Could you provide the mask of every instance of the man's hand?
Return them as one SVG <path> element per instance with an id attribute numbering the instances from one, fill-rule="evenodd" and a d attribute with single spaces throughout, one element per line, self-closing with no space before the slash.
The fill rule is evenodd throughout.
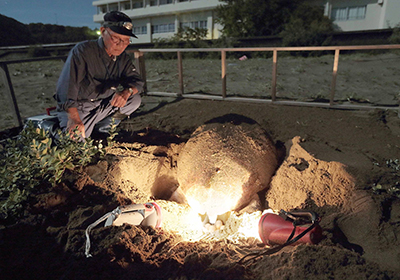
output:
<path id="1" fill-rule="evenodd" d="M 85 129 L 84 125 L 81 120 L 79 116 L 79 114 L 77 108 L 69 108 L 67 109 L 68 117 L 67 130 L 70 134 L 72 139 L 73 138 L 74 140 L 74 134 L 75 134 L 74 130 L 77 129 L 77 133 L 81 135 L 84 139 L 85 137 Z"/>
<path id="2" fill-rule="evenodd" d="M 115 107 L 120 107 L 118 108 L 124 107 L 127 101 L 130 96 L 135 94 L 139 91 L 135 88 L 132 88 L 132 95 L 131 93 L 128 89 L 118 92 L 115 93 L 111 101 L 110 102 L 111 105 Z"/>

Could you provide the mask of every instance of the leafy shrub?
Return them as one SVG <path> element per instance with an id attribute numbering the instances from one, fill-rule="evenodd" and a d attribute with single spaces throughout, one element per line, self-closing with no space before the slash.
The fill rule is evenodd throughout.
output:
<path id="1" fill-rule="evenodd" d="M 283 46 L 325 46 L 331 44 L 332 35 L 334 31 L 332 21 L 323 15 L 323 11 L 318 7 L 317 7 L 304 4 L 297 9 L 295 14 L 291 18 L 289 22 L 285 24 L 284 29 L 281 33 L 282 39 Z M 311 52 L 307 52 L 302 55 L 307 55 Z"/>
<path id="2" fill-rule="evenodd" d="M 192 28 L 187 27 L 183 28 L 180 28 L 177 34 L 170 38 L 155 39 L 154 42 L 155 43 L 154 48 L 167 49 L 180 48 L 178 49 L 189 48 L 228 48 L 234 46 L 235 40 L 230 38 L 224 37 L 219 38 L 214 40 L 206 40 L 207 33 L 207 29 L 197 28 Z M 220 52 L 196 52 L 184 52 L 183 55 L 184 58 L 220 58 Z M 147 53 L 145 58 L 154 59 L 177 59 L 177 52 L 160 52 L 158 53 Z M 228 56 L 232 55 L 232 53 L 227 53 Z"/>
<path id="3" fill-rule="evenodd" d="M 389 42 L 392 44 L 400 44 L 400 24 L 398 24 L 393 30 L 393 32 L 389 39 Z"/>
<path id="4" fill-rule="evenodd" d="M 29 121 L 23 130 L 16 138 L 7 140 L 0 148 L 0 217 L 5 219 L 11 216 L 14 218 L 21 214 L 25 204 L 29 198 L 38 193 L 44 188 L 48 188 L 61 182 L 66 170 L 81 171 L 83 167 L 95 162 L 104 156 L 106 152 L 101 140 L 96 142 L 89 138 L 82 142 L 72 140 L 69 134 L 58 133 L 57 146 L 46 130 L 37 128 Z M 115 134 L 115 124 L 110 131 L 109 143 L 111 143 Z"/>
<path id="5" fill-rule="evenodd" d="M 30 46 L 28 50 L 28 56 L 31 57 L 43 57 L 50 56 L 50 52 L 44 48 L 43 47 L 35 46 Z"/>

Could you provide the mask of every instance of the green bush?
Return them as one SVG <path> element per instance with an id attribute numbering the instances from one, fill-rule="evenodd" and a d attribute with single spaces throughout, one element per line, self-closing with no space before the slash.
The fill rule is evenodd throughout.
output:
<path id="1" fill-rule="evenodd" d="M 400 44 L 400 24 L 398 24 L 393 30 L 393 32 L 389 39 L 390 44 Z"/>
<path id="2" fill-rule="evenodd" d="M 4 143 L 0 147 L 0 217 L 6 219 L 9 217 L 16 218 L 21 214 L 27 201 L 34 195 L 61 182 L 66 171 L 71 170 L 75 172 L 81 172 L 83 167 L 95 162 L 105 156 L 105 149 L 101 140 L 96 142 L 90 138 L 83 142 L 74 141 L 69 134 L 58 133 L 57 142 L 57 146 L 47 132 L 42 129 L 37 128 L 29 121 L 26 126 L 20 134 L 15 139 L 9 139 Z M 111 143 L 115 134 L 115 124 L 110 132 L 109 143 Z"/>
<path id="3" fill-rule="evenodd" d="M 154 49 L 173 49 L 180 48 L 178 49 L 191 48 L 195 49 L 202 48 L 228 48 L 234 46 L 235 40 L 226 37 L 222 37 L 214 40 L 206 40 L 207 33 L 207 29 L 196 28 L 194 29 L 185 27 L 187 28 L 179 29 L 177 34 L 170 38 L 166 39 L 166 38 L 154 40 Z M 220 52 L 196 52 L 183 52 L 182 54 L 184 58 L 210 58 L 215 59 L 220 58 Z M 146 58 L 151 59 L 177 59 L 177 52 L 154 52 L 146 54 Z M 228 57 L 236 54 L 230 53 L 227 54 L 227 58 Z"/>
<path id="4" fill-rule="evenodd" d="M 43 57 L 50 56 L 50 52 L 44 48 L 42 47 L 34 46 L 30 46 L 28 50 L 28 56 L 31 57 Z"/>
<path id="5" fill-rule="evenodd" d="M 323 11 L 318 7 L 311 6 L 304 4 L 296 10 L 296 13 L 291 18 L 289 22 L 284 26 L 284 30 L 281 32 L 282 42 L 284 46 L 325 46 L 331 43 L 333 31 L 334 31 L 332 21 L 323 15 Z M 323 54 L 319 53 L 306 52 L 301 55 L 310 55 Z"/>

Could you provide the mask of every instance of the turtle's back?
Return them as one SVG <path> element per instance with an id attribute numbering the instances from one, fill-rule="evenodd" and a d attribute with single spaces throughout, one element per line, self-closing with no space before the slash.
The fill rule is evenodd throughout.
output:
<path id="1" fill-rule="evenodd" d="M 211 123 L 199 127 L 185 145 L 179 156 L 177 174 L 180 187 L 185 194 L 189 204 L 199 203 L 203 211 L 217 212 L 221 214 L 233 210 L 239 210 L 248 205 L 257 193 L 267 187 L 278 165 L 277 153 L 274 142 L 262 128 L 256 124 L 242 123 L 238 126 L 231 123 Z"/>

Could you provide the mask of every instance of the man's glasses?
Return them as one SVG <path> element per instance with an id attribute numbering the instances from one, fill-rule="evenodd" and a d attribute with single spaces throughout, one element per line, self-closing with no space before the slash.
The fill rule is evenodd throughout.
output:
<path id="1" fill-rule="evenodd" d="M 109 29 L 106 29 L 106 30 L 109 35 L 112 42 L 116 44 L 121 44 L 119 43 L 126 45 L 130 44 L 130 39 L 128 39 L 130 38 L 122 39 L 116 36 L 112 35 L 112 34 Z"/>

